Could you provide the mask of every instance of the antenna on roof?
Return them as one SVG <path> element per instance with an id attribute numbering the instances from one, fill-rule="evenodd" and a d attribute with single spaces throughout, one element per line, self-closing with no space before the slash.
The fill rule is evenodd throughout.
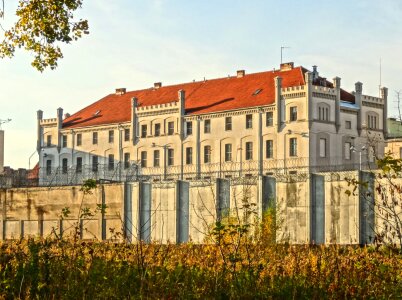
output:
<path id="1" fill-rule="evenodd" d="M 283 61 L 283 51 L 284 49 L 288 49 L 291 47 L 285 46 L 281 46 L 281 58 L 280 62 L 282 65 Z"/>

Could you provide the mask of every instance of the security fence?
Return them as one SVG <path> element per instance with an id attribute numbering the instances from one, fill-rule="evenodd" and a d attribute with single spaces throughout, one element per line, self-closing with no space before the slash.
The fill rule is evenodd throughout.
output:
<path id="1" fill-rule="evenodd" d="M 119 182 L 150 181 L 155 182 L 162 181 L 185 180 L 189 181 L 193 180 L 223 178 L 230 179 L 268 175 L 279 179 L 282 178 L 299 177 L 297 175 L 324 172 L 334 172 L 359 170 L 369 170 L 376 169 L 376 162 L 369 162 L 357 163 L 352 160 L 348 163 L 341 159 L 333 158 L 328 158 L 324 160 L 319 160 L 313 163 L 307 158 L 291 158 L 286 160 L 276 159 L 269 159 L 261 161 L 257 160 L 248 160 L 241 162 L 207 163 L 203 164 L 187 164 L 171 166 L 147 167 L 141 167 L 140 162 L 122 163 L 117 163 L 113 165 L 106 164 L 71 166 L 70 167 L 62 166 L 55 168 L 40 168 L 35 179 L 30 172 L 14 172 L 10 174 L 0 175 L 0 187 L 49 186 L 79 185 L 86 179 L 94 179 L 100 182 Z"/>

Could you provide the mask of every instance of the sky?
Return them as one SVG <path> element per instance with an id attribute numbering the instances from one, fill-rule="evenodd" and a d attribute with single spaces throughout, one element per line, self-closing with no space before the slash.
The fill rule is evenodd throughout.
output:
<path id="1" fill-rule="evenodd" d="M 36 142 L 36 110 L 44 110 L 44 118 L 54 118 L 58 107 L 71 114 L 113 92 L 115 88 L 125 87 L 128 91 L 151 87 L 154 82 L 162 82 L 164 86 L 177 83 L 235 75 L 236 70 L 244 69 L 249 73 L 271 70 L 280 66 L 280 46 L 291 47 L 284 50 L 283 59 L 310 69 L 316 64 L 321 75 L 329 79 L 338 76 L 342 78 L 342 88 L 352 91 L 357 80 L 363 82 L 363 93 L 378 97 L 380 80 L 380 59 L 381 63 L 381 85 L 389 88 L 389 116 L 396 116 L 396 91 L 402 90 L 402 0 L 372 0 L 304 1 L 250 0 L 246 1 L 228 0 L 204 1 L 134 0 L 84 0 L 82 9 L 76 14 L 76 18 L 85 18 L 89 20 L 90 34 L 80 40 L 69 45 L 61 45 L 64 56 L 56 70 L 47 70 L 41 73 L 31 67 L 32 55 L 19 49 L 13 59 L 0 59 L 0 119 L 12 118 L 11 122 L 2 126 L 5 133 L 5 165 L 15 168 L 27 168 L 31 154 L 31 167 L 38 159 L 35 152 Z M 15 22 L 16 0 L 5 0 L 5 17 L 0 23 L 6 29 Z"/>

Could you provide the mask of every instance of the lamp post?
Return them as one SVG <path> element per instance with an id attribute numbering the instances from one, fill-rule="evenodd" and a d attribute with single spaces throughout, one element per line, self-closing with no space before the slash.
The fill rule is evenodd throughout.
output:
<path id="1" fill-rule="evenodd" d="M 167 149 L 169 149 L 169 144 L 162 145 L 158 145 L 154 143 L 152 143 L 152 147 L 159 147 L 163 148 L 164 152 L 164 178 L 165 182 L 167 178 Z"/>
<path id="2" fill-rule="evenodd" d="M 358 152 L 359 154 L 359 171 L 363 170 L 362 169 L 362 152 L 367 150 L 366 146 L 361 146 L 360 149 L 358 149 L 354 146 L 352 146 L 351 145 L 350 150 L 353 150 L 351 151 L 355 153 Z"/>

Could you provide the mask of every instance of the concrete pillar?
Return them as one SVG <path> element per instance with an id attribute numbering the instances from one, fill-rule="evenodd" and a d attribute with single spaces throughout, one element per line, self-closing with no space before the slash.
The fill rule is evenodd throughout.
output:
<path id="1" fill-rule="evenodd" d="M 363 84 L 360 82 L 356 82 L 355 85 L 355 94 L 354 92 L 355 98 L 355 103 L 358 107 L 357 122 L 357 129 L 359 137 L 361 135 L 362 127 L 362 90 Z"/>
<path id="2" fill-rule="evenodd" d="M 151 183 L 145 182 L 140 182 L 139 187 L 139 216 L 138 233 L 139 239 L 147 243 L 151 242 L 151 202 L 152 188 Z"/>
<path id="3" fill-rule="evenodd" d="M 216 184 L 216 197 L 217 195 L 216 204 L 216 221 L 220 221 L 225 217 L 229 216 L 230 208 L 230 181 L 226 179 L 218 178 Z"/>
<path id="4" fill-rule="evenodd" d="M 190 214 L 189 207 L 189 183 L 184 181 L 177 181 L 176 196 L 176 243 L 183 243 L 188 242 L 189 236 L 189 212 Z"/>
<path id="5" fill-rule="evenodd" d="M 386 138 L 388 134 L 387 117 L 387 108 L 388 88 L 384 87 L 382 87 L 381 90 L 381 97 L 383 101 L 384 106 L 383 107 L 383 132 L 384 138 Z"/>
<path id="6" fill-rule="evenodd" d="M 183 142 L 186 137 L 185 130 L 185 118 L 184 120 L 185 112 L 185 91 L 183 90 L 179 90 L 178 93 L 178 98 L 180 110 L 179 129 L 180 136 L 181 140 L 180 157 L 181 162 L 180 163 L 181 168 L 180 175 L 180 179 L 183 180 L 184 166 L 184 149 Z"/>
<path id="7" fill-rule="evenodd" d="M 285 104 L 281 94 L 282 84 L 282 78 L 278 76 L 274 78 L 275 86 L 275 101 L 277 116 L 277 132 L 281 131 L 285 121 Z"/>
<path id="8" fill-rule="evenodd" d="M 133 234 L 132 230 L 133 226 L 133 220 L 132 199 L 132 186 L 129 182 L 124 182 L 124 200 L 123 205 L 124 227 L 124 233 L 123 233 L 127 241 L 132 242 L 133 238 Z"/>
<path id="9" fill-rule="evenodd" d="M 336 92 L 335 107 L 335 124 L 336 132 L 338 132 L 340 128 L 341 124 L 340 123 L 340 92 L 341 78 L 337 77 L 336 76 L 333 80 L 333 84 Z"/>
<path id="10" fill-rule="evenodd" d="M 310 241 L 315 244 L 325 244 L 325 180 L 324 176 L 315 174 L 311 174 L 310 210 L 311 210 L 310 231 Z"/>
<path id="11" fill-rule="evenodd" d="M 262 201 L 261 205 L 262 209 L 262 214 L 263 214 L 270 208 L 275 208 L 276 206 L 276 178 L 267 176 L 263 176 L 261 177 L 262 183 L 262 187 L 261 185 L 262 191 Z"/>
<path id="12" fill-rule="evenodd" d="M 375 177 L 374 173 L 361 171 L 359 173 L 359 181 L 364 184 L 359 184 L 359 241 L 360 245 L 364 245 L 373 243 L 375 236 L 375 227 L 374 203 L 375 205 L 374 199 Z"/>

